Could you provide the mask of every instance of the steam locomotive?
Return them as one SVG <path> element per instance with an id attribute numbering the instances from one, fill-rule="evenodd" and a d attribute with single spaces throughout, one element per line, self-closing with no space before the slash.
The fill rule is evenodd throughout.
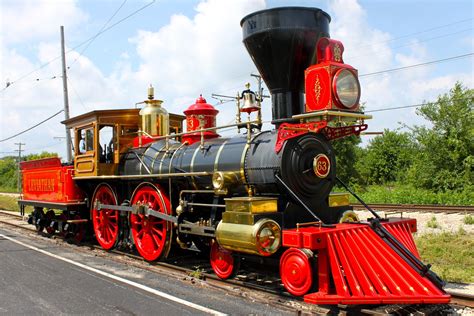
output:
<path id="1" fill-rule="evenodd" d="M 444 283 L 421 262 L 411 234 L 416 231 L 416 220 L 394 218 L 382 219 L 373 211 L 374 218 L 362 223 L 349 205 L 349 193 L 331 192 L 337 181 L 335 153 L 330 142 L 338 138 L 359 134 L 366 129 L 368 116 L 359 110 L 360 88 L 357 70 L 343 62 L 344 44 L 329 37 L 330 16 L 319 8 L 283 7 L 254 12 L 242 19 L 243 42 L 271 94 L 273 129 L 264 130 L 261 114 L 262 90 L 253 92 L 249 86 L 236 96 L 237 112 L 235 125 L 216 126 L 217 110 L 201 96 L 181 115 L 168 113 L 150 88 L 143 109 L 96 110 L 62 122 L 74 132 L 74 164 L 62 164 L 57 157 L 22 163 L 23 193 L 20 205 L 35 207 L 29 221 L 40 231 L 57 232 L 80 241 L 84 237 L 91 222 L 97 242 L 107 251 L 123 243 L 132 243 L 144 260 L 153 261 L 166 257 L 172 247 L 196 247 L 203 252 L 208 251 L 212 270 L 222 279 L 231 278 L 237 271 L 242 257 L 273 258 L 279 261 L 280 276 L 285 289 L 291 294 L 304 297 L 305 301 L 318 304 L 447 303 L 451 298 L 442 289 Z M 224 128 L 233 128 L 237 132 L 231 137 L 221 137 L 218 133 Z M 187 122 L 183 132 L 183 120 Z"/>

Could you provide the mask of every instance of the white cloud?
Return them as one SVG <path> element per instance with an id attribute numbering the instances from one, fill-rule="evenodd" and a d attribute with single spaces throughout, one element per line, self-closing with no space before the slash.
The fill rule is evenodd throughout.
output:
<path id="1" fill-rule="evenodd" d="M 76 0 L 3 0 L 2 3 L 1 23 L 2 27 L 2 42 L 7 43 L 26 43 L 31 40 L 35 41 L 49 39 L 52 37 L 57 37 L 59 33 L 59 25 L 66 25 L 71 28 L 86 22 L 89 17 L 83 11 L 78 8 Z"/>
<path id="2" fill-rule="evenodd" d="M 156 83 L 157 91 L 176 100 L 172 101 L 173 107 L 184 109 L 188 104 L 177 103 L 186 96 L 194 100 L 201 93 L 205 93 L 207 98 L 213 92 L 236 85 L 240 78 L 242 85 L 255 68 L 242 43 L 242 33 L 239 24 L 241 18 L 248 13 L 265 7 L 264 0 L 234 1 L 229 2 L 213 0 L 200 3 L 196 8 L 196 15 L 191 19 L 183 15 L 176 15 L 172 16 L 169 24 L 163 27 L 157 32 L 153 32 L 141 30 L 131 41 L 136 44 L 138 54 L 141 59 L 139 70 L 133 75 L 140 85 L 145 86 L 150 82 Z"/>

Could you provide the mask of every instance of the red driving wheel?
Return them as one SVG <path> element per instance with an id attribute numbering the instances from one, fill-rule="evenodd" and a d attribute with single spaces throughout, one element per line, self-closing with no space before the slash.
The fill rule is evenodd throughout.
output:
<path id="1" fill-rule="evenodd" d="M 171 236 L 171 226 L 169 222 L 150 215 L 148 216 L 141 214 L 130 214 L 130 221 L 131 231 L 135 245 L 140 255 L 147 261 L 155 261 L 165 254 L 167 249 L 170 244 Z M 131 204 L 134 205 L 145 205 L 154 211 L 166 214 L 170 214 L 170 203 L 168 197 L 164 194 L 160 188 L 150 184 L 146 184 L 138 188 L 134 193 Z"/>
<path id="2" fill-rule="evenodd" d="M 296 296 L 301 296 L 306 294 L 311 289 L 313 282 L 313 270 L 311 261 L 312 255 L 311 251 L 304 249 L 290 248 L 284 252 L 280 260 L 280 274 L 282 282 L 288 292 Z"/>
<path id="3" fill-rule="evenodd" d="M 236 273 L 238 269 L 239 261 L 232 256 L 232 252 L 227 250 L 223 248 L 215 241 L 213 241 L 211 246 L 210 257 L 210 262 L 213 270 L 218 277 L 222 279 L 228 279 Z"/>
<path id="4" fill-rule="evenodd" d="M 119 230 L 119 212 L 115 210 L 105 209 L 100 210 L 95 209 L 95 202 L 98 201 L 102 204 L 117 205 L 117 199 L 113 191 L 109 185 L 105 184 L 102 184 L 97 187 L 92 200 L 92 207 L 91 212 L 94 231 L 97 240 L 103 249 L 108 250 L 112 249 L 116 244 L 118 240 Z"/>

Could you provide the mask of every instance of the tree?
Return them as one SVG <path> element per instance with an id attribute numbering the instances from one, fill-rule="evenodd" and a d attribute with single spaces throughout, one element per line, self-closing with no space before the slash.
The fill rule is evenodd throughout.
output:
<path id="1" fill-rule="evenodd" d="M 411 138 L 409 133 L 393 131 L 386 129 L 382 136 L 377 136 L 370 141 L 365 151 L 365 156 L 360 160 L 364 163 L 357 165 L 360 169 L 360 174 L 367 184 L 385 184 L 399 180 L 402 180 L 411 164 L 415 149 L 415 145 Z"/>
<path id="2" fill-rule="evenodd" d="M 17 173 L 16 175 L 17 166 L 16 159 L 11 156 L 3 157 L 0 161 L 0 188 L 5 190 L 9 190 L 16 189 L 17 183 Z"/>
<path id="3" fill-rule="evenodd" d="M 58 157 L 58 154 L 56 153 L 44 151 L 38 154 L 30 154 L 25 156 L 22 160 L 27 161 L 40 159 L 52 157 Z"/>
<path id="4" fill-rule="evenodd" d="M 355 167 L 357 162 L 358 155 L 357 152 L 361 149 L 357 146 L 361 142 L 360 137 L 354 135 L 340 139 L 334 140 L 332 143 L 336 156 L 337 175 L 343 182 L 348 183 L 353 183 L 358 181 L 360 177 Z"/>
<path id="5" fill-rule="evenodd" d="M 473 185 L 474 179 L 474 114 L 473 110 L 474 98 L 474 89 L 468 89 L 457 82 L 450 92 L 440 96 L 436 102 L 422 106 L 416 113 L 432 123 L 432 129 L 424 126 L 415 126 L 413 133 L 420 148 L 415 160 L 408 173 L 408 178 L 413 185 L 437 191 L 455 190 L 460 191 Z"/>
<path id="6" fill-rule="evenodd" d="M 9 156 L 0 159 L 0 189 L 12 190 L 17 188 L 17 181 L 18 179 L 17 174 L 18 168 L 17 157 Z M 44 151 L 39 154 L 30 154 L 22 157 L 22 161 L 26 161 L 39 159 L 51 157 L 57 157 L 59 154 Z"/>

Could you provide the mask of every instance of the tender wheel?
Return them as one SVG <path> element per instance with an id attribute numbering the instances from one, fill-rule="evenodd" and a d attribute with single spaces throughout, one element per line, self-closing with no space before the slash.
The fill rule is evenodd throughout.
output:
<path id="1" fill-rule="evenodd" d="M 59 233 L 61 237 L 66 238 L 68 234 L 67 230 L 65 230 L 66 221 L 68 220 L 68 216 L 67 213 L 64 212 L 60 215 L 59 215 L 58 219 L 62 221 L 62 229 Z"/>
<path id="2" fill-rule="evenodd" d="M 312 259 L 313 255 L 310 250 L 304 249 L 290 248 L 284 252 L 280 260 L 280 274 L 282 282 L 288 292 L 296 296 L 300 296 L 304 295 L 312 288 L 313 282 L 313 274 Z"/>
<path id="3" fill-rule="evenodd" d="M 40 233 L 44 230 L 44 226 L 45 214 L 42 208 L 38 207 L 34 207 L 34 212 L 35 228 L 38 233 Z"/>
<path id="4" fill-rule="evenodd" d="M 84 237 L 86 232 L 86 228 L 84 224 L 82 223 L 77 223 L 79 224 L 74 224 L 72 240 L 74 243 L 78 244 L 82 241 Z M 73 219 L 75 220 L 79 220 L 82 219 L 80 215 L 75 215 Z"/>
<path id="5" fill-rule="evenodd" d="M 219 278 L 223 279 L 227 279 L 235 275 L 239 269 L 240 263 L 239 258 L 235 258 L 232 256 L 232 252 L 227 250 L 223 248 L 215 241 L 213 241 L 211 246 L 210 255 L 210 262 L 214 272 Z"/>
<path id="6" fill-rule="evenodd" d="M 133 238 L 136 247 L 140 255 L 147 261 L 153 261 L 157 260 L 168 252 L 170 247 L 172 234 L 170 222 L 152 216 L 148 216 L 141 214 L 130 214 L 130 225 Z M 145 205 L 157 212 L 170 214 L 170 203 L 168 197 L 157 187 L 150 184 L 146 184 L 138 188 L 135 192 L 132 199 L 132 205 Z"/>
<path id="7" fill-rule="evenodd" d="M 47 233 L 51 235 L 55 233 L 56 229 L 54 226 L 51 226 L 52 221 L 55 219 L 55 213 L 53 210 L 49 210 L 45 215 L 45 219 L 46 227 L 45 225 L 46 231 Z"/>
<path id="8" fill-rule="evenodd" d="M 102 204 L 117 205 L 117 199 L 113 191 L 109 185 L 105 184 L 102 184 L 97 187 L 92 200 L 91 213 L 94 231 L 97 240 L 103 249 L 108 250 L 112 249 L 118 243 L 119 227 L 119 212 L 115 210 L 105 209 L 101 209 L 99 212 L 95 207 L 96 201 L 98 201 Z"/>

